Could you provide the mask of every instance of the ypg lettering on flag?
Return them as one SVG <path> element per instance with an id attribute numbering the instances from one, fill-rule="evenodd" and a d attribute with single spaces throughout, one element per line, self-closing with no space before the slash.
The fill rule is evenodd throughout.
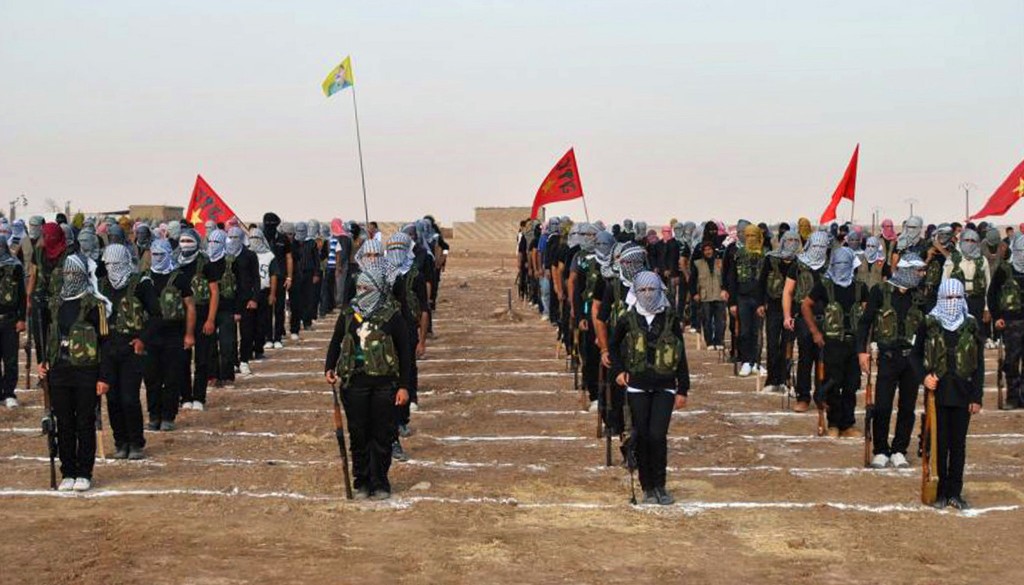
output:
<path id="1" fill-rule="evenodd" d="M 567 194 L 573 192 L 579 188 L 576 182 L 576 176 L 571 161 L 567 159 L 563 159 L 556 168 L 560 172 L 556 178 L 560 181 L 559 188 L 562 192 Z"/>

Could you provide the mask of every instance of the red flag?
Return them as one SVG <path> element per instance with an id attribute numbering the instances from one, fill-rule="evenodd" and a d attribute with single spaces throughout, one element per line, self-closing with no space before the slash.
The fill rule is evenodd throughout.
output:
<path id="1" fill-rule="evenodd" d="M 843 198 L 855 201 L 855 190 L 859 151 L 859 145 L 858 143 L 846 170 L 834 193 L 829 204 L 823 213 L 819 221 L 821 225 L 834 221 L 836 218 L 836 209 Z"/>
<path id="2" fill-rule="evenodd" d="M 1024 161 L 1022 161 L 990 197 L 983 208 L 968 219 L 972 220 L 989 216 L 1000 216 L 1006 213 L 1019 199 L 1024 198 Z"/>
<path id="3" fill-rule="evenodd" d="M 551 203 L 580 198 L 584 196 L 575 157 L 574 151 L 571 147 L 567 152 L 549 173 L 538 190 L 533 205 L 531 219 L 536 219 L 540 207 Z"/>
<path id="4" fill-rule="evenodd" d="M 186 214 L 186 218 L 201 236 L 205 236 L 205 221 L 212 220 L 219 223 L 225 222 L 236 216 L 234 212 L 201 176 L 197 175 L 196 181 Z"/>

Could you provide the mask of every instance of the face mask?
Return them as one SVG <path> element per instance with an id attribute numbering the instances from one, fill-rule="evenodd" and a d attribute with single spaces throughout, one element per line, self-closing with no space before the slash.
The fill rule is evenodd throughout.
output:
<path id="1" fill-rule="evenodd" d="M 970 260 L 974 260 L 980 258 L 982 252 L 981 248 L 980 239 L 977 233 L 972 230 L 965 230 L 961 233 L 960 250 L 963 256 Z"/>
<path id="2" fill-rule="evenodd" d="M 854 267 L 855 255 L 853 251 L 848 248 L 838 248 L 833 253 L 829 269 L 826 274 L 835 284 L 841 287 L 847 287 L 852 283 L 854 274 Z"/>
<path id="3" fill-rule="evenodd" d="M 104 249 L 103 258 L 107 271 L 108 280 L 114 289 L 119 290 L 126 286 L 134 271 L 131 253 L 128 248 L 120 244 L 111 244 Z"/>
<path id="4" fill-rule="evenodd" d="M 758 226 L 748 225 L 743 230 L 745 246 L 751 254 L 759 255 L 762 251 L 763 241 L 763 235 L 761 230 Z"/>

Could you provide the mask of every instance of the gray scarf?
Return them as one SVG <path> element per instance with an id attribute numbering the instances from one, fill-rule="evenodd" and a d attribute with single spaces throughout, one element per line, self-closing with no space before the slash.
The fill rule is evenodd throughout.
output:
<path id="1" fill-rule="evenodd" d="M 897 265 L 897 268 L 888 281 L 891 285 L 905 290 L 909 290 L 917 287 L 923 277 L 922 272 L 926 265 L 917 253 L 907 252 L 901 256 L 900 260 Z"/>
<path id="2" fill-rule="evenodd" d="M 226 233 L 222 230 L 217 229 L 207 234 L 207 245 L 206 254 L 211 262 L 217 262 L 226 256 L 226 250 L 225 246 L 227 237 Z"/>
<path id="3" fill-rule="evenodd" d="M 362 270 L 356 280 L 356 294 L 352 301 L 352 306 L 354 310 L 365 318 L 369 318 L 382 307 L 387 299 L 388 287 L 384 272 L 379 267 L 369 267 Z"/>
<path id="4" fill-rule="evenodd" d="M 134 267 L 132 255 L 128 248 L 121 244 L 111 244 L 104 249 L 103 256 L 103 260 L 107 270 L 108 280 L 114 289 L 119 290 L 125 287 L 134 272 Z"/>
<path id="5" fill-rule="evenodd" d="M 821 231 L 817 231 L 812 234 L 808 240 L 805 251 L 798 256 L 799 260 L 813 270 L 819 270 L 826 264 L 829 247 L 829 234 Z"/>
<path id="6" fill-rule="evenodd" d="M 964 258 L 971 260 L 975 260 L 981 257 L 982 251 L 978 233 L 970 229 L 964 229 L 960 236 L 960 251 Z"/>
<path id="7" fill-rule="evenodd" d="M 830 280 L 837 285 L 844 288 L 850 286 L 854 278 L 854 274 L 856 254 L 850 249 L 845 247 L 834 249 L 827 275 Z"/>

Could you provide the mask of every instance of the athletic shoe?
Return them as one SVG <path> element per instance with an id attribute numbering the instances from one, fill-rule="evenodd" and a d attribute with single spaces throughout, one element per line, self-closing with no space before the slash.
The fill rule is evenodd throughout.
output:
<path id="1" fill-rule="evenodd" d="M 874 469 L 881 469 L 885 468 L 889 464 L 890 460 L 885 454 L 879 453 L 879 454 L 874 455 L 869 466 Z"/>
<path id="2" fill-rule="evenodd" d="M 19 404 L 18 400 L 14 397 L 9 397 L 4 400 L 6 408 L 11 409 L 18 408 Z"/>
<path id="3" fill-rule="evenodd" d="M 354 490 L 353 495 L 353 500 L 365 500 L 369 498 L 371 494 L 369 488 L 361 487 Z"/>
<path id="4" fill-rule="evenodd" d="M 762 388 L 762 392 L 769 393 L 773 393 L 778 391 L 776 386 L 774 385 L 766 385 Z"/>
<path id="5" fill-rule="evenodd" d="M 273 349 L 274 347 L 274 343 L 270 341 L 267 341 L 263 346 L 264 350 Z"/>
<path id="6" fill-rule="evenodd" d="M 394 461 L 404 462 L 409 460 L 409 456 L 405 453 L 399 441 L 395 441 L 392 446 L 392 457 Z"/>
<path id="7" fill-rule="evenodd" d="M 180 409 L 183 410 L 189 410 L 193 409 L 194 405 L 194 403 L 190 401 L 189 402 L 185 402 L 181 404 Z"/>
<path id="8" fill-rule="evenodd" d="M 656 490 L 644 490 L 644 496 L 641 503 L 645 505 L 656 505 L 660 503 Z"/>
<path id="9" fill-rule="evenodd" d="M 293 333 L 290 335 L 290 339 L 293 341 L 299 341 L 299 335 L 295 333 Z"/>
<path id="10" fill-rule="evenodd" d="M 239 374 L 237 373 L 241 373 L 240 369 L 240 365 L 236 364 L 234 367 L 234 373 Z"/>
<path id="11" fill-rule="evenodd" d="M 747 377 L 751 374 L 752 370 L 752 365 L 748 363 L 743 363 L 738 373 L 739 377 Z"/>
<path id="12" fill-rule="evenodd" d="M 588 412 L 591 413 L 597 413 L 598 411 L 598 401 L 596 400 L 592 400 L 589 405 Z"/>
<path id="13" fill-rule="evenodd" d="M 893 468 L 901 469 L 910 467 L 910 464 L 907 460 L 905 455 L 897 452 L 892 455 L 890 462 Z"/>
<path id="14" fill-rule="evenodd" d="M 284 347 L 283 343 L 281 341 L 277 341 L 273 343 L 273 348 L 276 349 L 283 349 Z"/>
<path id="15" fill-rule="evenodd" d="M 83 492 L 87 491 L 91 489 L 91 480 L 87 478 L 78 478 L 74 480 L 73 489 L 76 492 Z"/>
<path id="16" fill-rule="evenodd" d="M 949 505 L 949 501 L 946 497 L 939 496 L 931 506 L 935 508 L 940 510 L 945 508 Z"/>
<path id="17" fill-rule="evenodd" d="M 192 403 L 192 409 L 196 411 L 204 411 L 205 409 L 204 403 L 197 401 L 196 401 Z"/>
<path id="18" fill-rule="evenodd" d="M 419 407 L 417 402 L 411 402 L 409 406 L 410 410 L 410 412 L 417 412 L 419 411 Z"/>
<path id="19" fill-rule="evenodd" d="M 371 499 L 377 501 L 381 501 L 390 499 L 391 495 L 390 491 L 384 490 L 377 490 L 371 495 Z"/>
<path id="20" fill-rule="evenodd" d="M 760 372 L 758 373 L 762 376 L 766 376 L 768 372 L 767 373 L 767 369 L 763 366 L 756 366 L 758 367 L 754 368 L 755 372 Z"/>
<path id="21" fill-rule="evenodd" d="M 129 453 L 129 449 L 127 445 L 124 445 L 117 447 L 113 455 L 113 459 L 119 459 L 123 460 L 128 458 Z"/>
<path id="22" fill-rule="evenodd" d="M 176 430 L 176 424 L 172 421 L 162 421 L 160 424 L 160 431 L 164 432 L 168 432 Z"/>
<path id="23" fill-rule="evenodd" d="M 140 460 L 145 459 L 145 455 L 142 446 L 129 446 L 128 460 Z"/>
<path id="24" fill-rule="evenodd" d="M 663 506 L 672 505 L 675 501 L 673 497 L 668 493 L 664 487 L 656 488 L 654 491 L 657 498 L 657 503 Z"/>
<path id="25" fill-rule="evenodd" d="M 547 321 L 549 320 L 549 316 L 544 314 L 542 314 L 540 318 L 540 321 Z"/>
<path id="26" fill-rule="evenodd" d="M 155 421 L 150 421 L 146 426 L 146 430 L 151 431 L 160 431 L 161 427 L 161 422 L 157 420 Z"/>
<path id="27" fill-rule="evenodd" d="M 961 496 L 953 496 L 948 499 L 948 504 L 949 506 L 961 511 L 970 509 L 969 503 Z"/>
<path id="28" fill-rule="evenodd" d="M 68 492 L 69 491 L 73 491 L 75 483 L 75 478 L 65 477 L 67 478 L 63 478 L 57 488 L 58 491 Z"/>
<path id="29" fill-rule="evenodd" d="M 400 437 L 406 438 L 412 435 L 412 432 L 408 425 L 400 424 L 398 427 L 398 432 Z"/>
<path id="30" fill-rule="evenodd" d="M 248 362 L 241 362 L 239 365 L 239 374 L 248 376 L 252 374 L 250 366 Z"/>

